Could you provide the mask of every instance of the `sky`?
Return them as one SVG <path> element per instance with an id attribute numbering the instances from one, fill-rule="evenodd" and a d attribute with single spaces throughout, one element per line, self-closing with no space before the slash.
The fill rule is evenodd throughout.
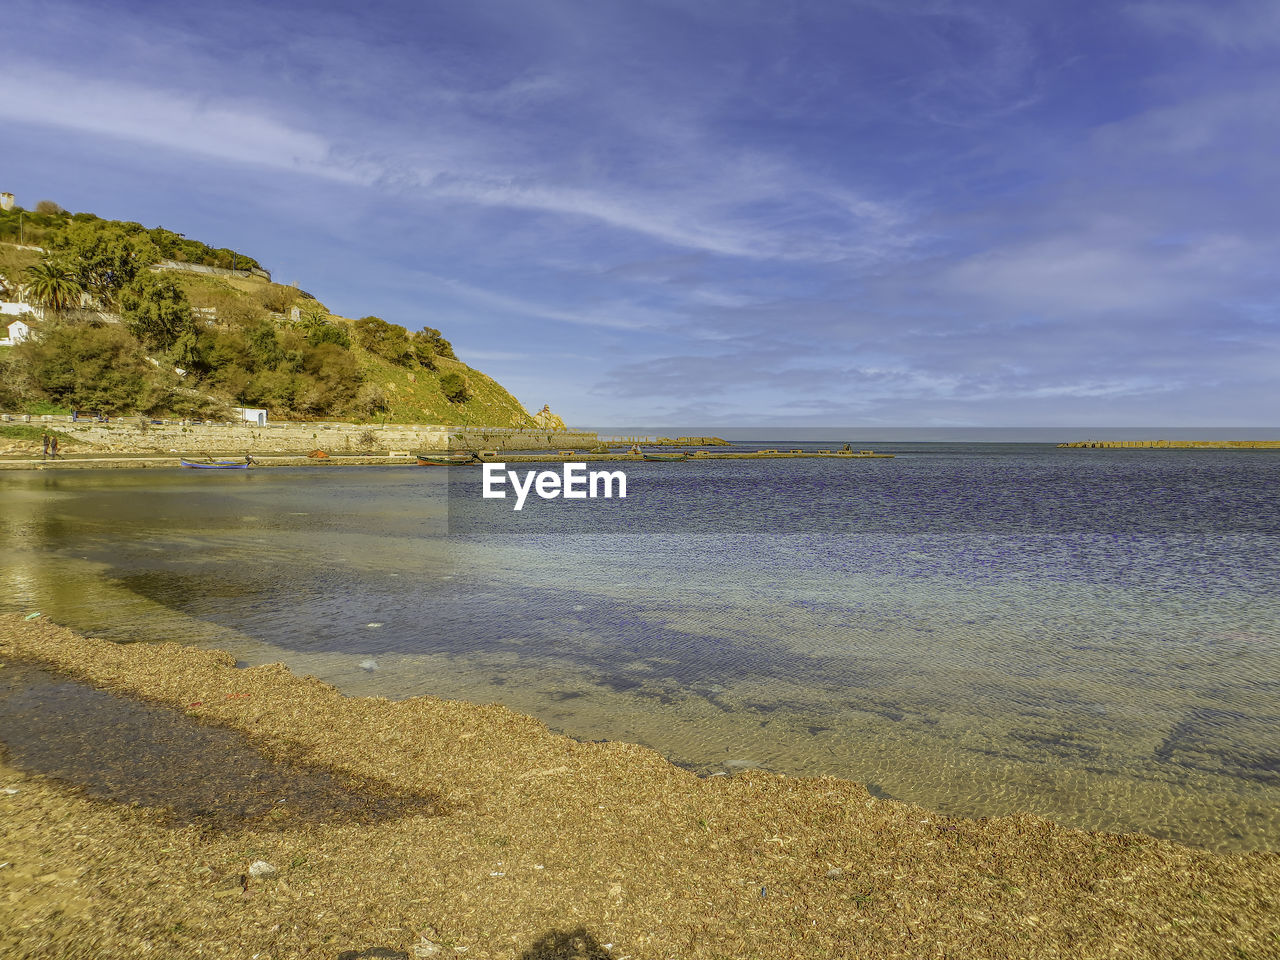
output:
<path id="1" fill-rule="evenodd" d="M 1280 364 L 1280 5 L 1270 0 L 964 0 L 485 0 L 347 4 L 6 1 L 0 101 L 0 186 L 29 208 L 42 199 L 240 249 L 344 316 L 376 315 L 410 328 L 439 327 L 463 359 L 506 385 L 532 411 L 545 404 L 579 426 L 1277 426 Z"/>

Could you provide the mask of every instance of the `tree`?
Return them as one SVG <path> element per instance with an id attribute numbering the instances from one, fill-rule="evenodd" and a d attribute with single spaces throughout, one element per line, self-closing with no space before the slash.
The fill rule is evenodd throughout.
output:
<path id="1" fill-rule="evenodd" d="M 466 381 L 461 375 L 455 372 L 450 372 L 440 378 L 440 387 L 443 394 L 450 402 L 458 404 L 464 403 L 471 398 L 472 394 Z"/>
<path id="2" fill-rule="evenodd" d="M 35 212 L 39 214 L 54 215 L 65 215 L 67 211 L 55 202 L 48 200 L 40 200 L 36 205 Z"/>
<path id="3" fill-rule="evenodd" d="M 120 292 L 148 267 L 161 259 L 159 251 L 145 232 L 139 233 L 140 225 L 109 221 L 73 219 L 73 223 L 57 239 L 57 246 L 70 256 L 73 270 L 80 285 L 95 296 L 104 304 L 114 304 Z"/>
<path id="4" fill-rule="evenodd" d="M 307 299 L 299 309 L 299 318 L 294 325 L 303 332 L 304 336 L 309 336 L 320 328 L 329 324 L 329 314 L 326 308 L 319 301 Z"/>
<path id="5" fill-rule="evenodd" d="M 78 303 L 82 289 L 71 270 L 63 264 L 48 260 L 30 267 L 26 271 L 28 294 L 33 301 L 57 312 L 65 310 Z"/>
<path id="6" fill-rule="evenodd" d="M 356 343 L 364 349 L 380 356 L 397 365 L 408 365 L 414 357 L 407 330 L 400 326 L 389 323 L 375 316 L 368 316 L 353 322 L 353 332 Z"/>
<path id="7" fill-rule="evenodd" d="M 136 338 L 149 347 L 158 350 L 168 350 L 194 330 L 191 307 L 181 288 L 170 278 L 146 271 L 138 276 L 120 292 L 120 310 L 126 324 Z"/>
<path id="8" fill-rule="evenodd" d="M 420 365 L 432 370 L 436 369 L 436 360 L 438 353 L 435 341 L 423 330 L 410 335 L 411 347 L 414 357 Z"/>
<path id="9" fill-rule="evenodd" d="M 249 331 L 247 337 L 248 352 L 252 368 L 259 371 L 275 369 L 285 358 L 285 350 L 281 345 L 275 326 L 270 320 L 264 319 L 254 328 Z"/>
<path id="10" fill-rule="evenodd" d="M 451 359 L 456 359 L 451 343 L 445 339 L 439 330 L 430 327 L 426 327 L 414 336 L 431 345 L 435 355 L 441 356 Z"/>

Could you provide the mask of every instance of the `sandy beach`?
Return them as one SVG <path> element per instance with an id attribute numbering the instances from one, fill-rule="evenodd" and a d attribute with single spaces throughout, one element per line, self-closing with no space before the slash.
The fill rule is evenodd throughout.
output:
<path id="1" fill-rule="evenodd" d="M 8 749 L 0 766 L 3 847 L 0 874 L 0 951 L 15 957 L 334 957 L 339 956 L 596 957 L 1267 957 L 1280 955 L 1280 855 L 1216 855 L 1149 838 L 1070 831 L 1033 816 L 968 821 L 873 797 L 858 784 L 830 778 L 800 779 L 755 772 L 700 780 L 639 745 L 575 742 L 505 708 L 434 699 L 346 698 L 325 684 L 275 666 L 239 670 L 229 655 L 168 645 L 123 645 L 80 636 L 44 620 L 0 616 L 0 673 L 42 665 L 164 719 L 167 739 L 183 728 L 221 728 L 282 777 L 280 810 L 242 816 L 184 805 L 181 784 L 225 777 L 229 808 L 237 803 L 236 771 L 246 760 L 209 763 L 183 749 L 165 772 L 173 796 L 126 804 L 130 783 L 83 785 L 73 777 L 39 774 Z M 152 727 L 109 720 L 83 733 L 101 752 L 131 735 L 139 745 Z M 325 808 L 290 795 L 289 779 L 325 777 Z"/>

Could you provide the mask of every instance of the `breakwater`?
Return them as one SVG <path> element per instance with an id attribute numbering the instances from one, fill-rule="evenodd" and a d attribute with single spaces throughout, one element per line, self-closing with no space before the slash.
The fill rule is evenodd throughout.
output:
<path id="1" fill-rule="evenodd" d="M 1126 448 L 1149 449 L 1280 449 L 1280 440 L 1138 440 L 1134 441 L 1083 441 L 1059 443 L 1057 448 L 1098 448 L 1107 449 Z"/>
<path id="2" fill-rule="evenodd" d="M 645 436 L 600 436 L 600 444 L 607 446 L 687 446 L 691 447 L 722 446 L 731 446 L 730 441 L 718 437 L 698 436 L 665 437 Z"/>

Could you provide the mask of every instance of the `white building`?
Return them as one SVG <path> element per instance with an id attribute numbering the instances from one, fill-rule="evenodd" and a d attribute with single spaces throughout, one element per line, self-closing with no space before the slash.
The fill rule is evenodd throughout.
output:
<path id="1" fill-rule="evenodd" d="M 31 327 L 26 321 L 19 319 L 8 324 L 7 329 L 7 335 L 0 339 L 0 346 L 13 346 L 26 340 L 31 336 Z"/>
<path id="2" fill-rule="evenodd" d="M 13 209 L 15 202 L 15 196 L 11 193 L 5 192 L 0 194 L 0 210 L 5 211 L 9 211 Z"/>
<path id="3" fill-rule="evenodd" d="M 244 421 L 265 427 L 267 424 L 268 415 L 267 410 L 258 408 L 241 408 L 237 407 L 233 409 Z"/>

